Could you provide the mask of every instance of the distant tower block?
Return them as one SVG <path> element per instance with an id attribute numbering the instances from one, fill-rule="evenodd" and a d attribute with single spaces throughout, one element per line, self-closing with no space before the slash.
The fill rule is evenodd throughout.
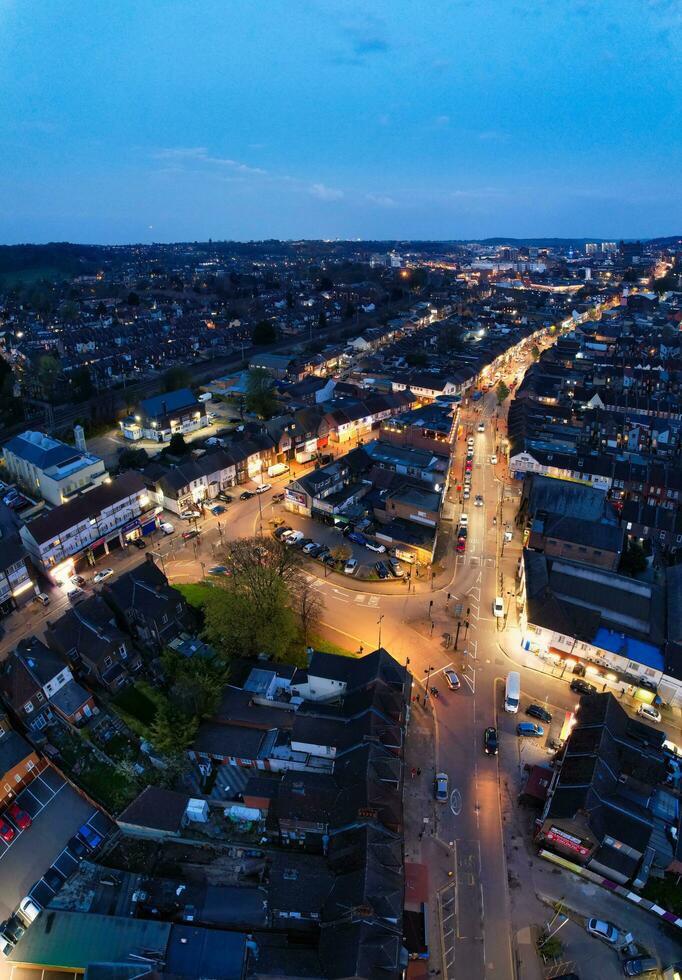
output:
<path id="1" fill-rule="evenodd" d="M 87 451 L 84 430 L 81 425 L 74 426 L 74 431 L 75 445 L 77 449 L 84 453 Z"/>

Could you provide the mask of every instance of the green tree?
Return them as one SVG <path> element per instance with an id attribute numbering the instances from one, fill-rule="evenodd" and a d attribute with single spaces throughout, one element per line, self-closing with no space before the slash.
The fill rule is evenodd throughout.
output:
<path id="1" fill-rule="evenodd" d="M 126 302 L 130 306 L 139 306 L 140 302 L 139 296 L 136 292 L 132 291 L 128 294 Z"/>
<path id="2" fill-rule="evenodd" d="M 39 382 L 44 392 L 48 395 L 52 393 L 61 369 L 59 361 L 53 356 L 49 354 L 45 354 L 39 358 L 37 366 L 37 374 Z"/>
<path id="3" fill-rule="evenodd" d="M 406 361 L 409 366 L 424 366 L 428 364 L 428 355 L 423 351 L 411 351 L 406 354 Z"/>
<path id="4" fill-rule="evenodd" d="M 256 346 L 263 346 L 271 344 L 275 342 L 277 338 L 277 333 L 274 325 L 271 320 L 263 319 L 256 324 L 252 332 L 252 343 Z"/>
<path id="5" fill-rule="evenodd" d="M 348 301 L 345 308 L 343 316 L 344 316 L 344 319 L 351 319 L 355 316 L 356 310 L 354 304 L 350 301 Z"/>
<path id="6" fill-rule="evenodd" d="M 71 375 L 71 396 L 73 401 L 77 403 L 83 402 L 94 396 L 95 390 L 89 369 L 85 366 L 81 366 L 74 371 Z"/>
<path id="7" fill-rule="evenodd" d="M 159 752 L 171 755 L 185 750 L 192 743 L 198 728 L 198 718 L 186 715 L 183 711 L 173 707 L 170 703 L 161 703 L 157 709 L 155 717 L 150 727 L 150 737 L 153 744 Z"/>
<path id="8" fill-rule="evenodd" d="M 187 454 L 188 450 L 183 434 L 176 432 L 171 437 L 169 444 L 165 451 L 170 455 L 175 456 L 183 456 Z"/>
<path id="9" fill-rule="evenodd" d="M 631 538 L 627 543 L 621 555 L 620 566 L 619 571 L 630 576 L 634 576 L 641 573 L 647 569 L 647 561 L 646 554 L 642 546 L 635 540 Z"/>
<path id="10" fill-rule="evenodd" d="M 277 400 L 275 395 L 273 378 L 265 369 L 255 368 L 248 371 L 246 387 L 246 405 L 247 411 L 252 412 L 265 420 L 273 416 L 277 409 Z"/>
<path id="11" fill-rule="evenodd" d="M 327 316 L 325 310 L 321 310 L 318 317 L 318 327 L 323 331 L 327 326 Z"/>
<path id="12" fill-rule="evenodd" d="M 498 405 L 501 405 L 509 395 L 510 391 L 504 381 L 500 380 L 497 385 L 496 390 Z"/>
<path id="13" fill-rule="evenodd" d="M 145 449 L 139 448 L 140 449 L 125 448 L 120 451 L 118 457 L 118 467 L 120 472 L 130 469 L 142 469 L 149 460 L 149 456 Z"/>
<path id="14" fill-rule="evenodd" d="M 440 354 L 451 354 L 461 352 L 464 348 L 464 344 L 461 327 L 453 323 L 445 323 L 438 332 L 437 341 L 437 348 Z"/>
<path id="15" fill-rule="evenodd" d="M 531 356 L 535 362 L 536 361 L 537 361 L 540 355 L 540 351 L 537 345 L 535 343 L 531 348 Z"/>
<path id="16" fill-rule="evenodd" d="M 191 386 L 192 377 L 191 373 L 187 367 L 181 365 L 177 365 L 170 368 L 164 373 L 162 381 L 164 393 L 174 391 Z"/>

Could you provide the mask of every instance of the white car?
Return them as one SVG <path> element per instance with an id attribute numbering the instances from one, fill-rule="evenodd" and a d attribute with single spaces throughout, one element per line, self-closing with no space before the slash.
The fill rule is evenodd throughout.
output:
<path id="1" fill-rule="evenodd" d="M 272 488 L 272 486 L 269 482 L 256 487 L 256 493 L 261 494 L 266 492 Z"/>
<path id="2" fill-rule="evenodd" d="M 660 723 L 662 719 L 660 712 L 654 707 L 648 704 L 641 704 L 636 713 L 641 717 L 649 721 L 652 721 L 656 723 Z"/>
<path id="3" fill-rule="evenodd" d="M 460 515 L 459 523 L 461 527 L 467 527 L 468 525 L 468 514 L 465 513 Z"/>
<path id="4" fill-rule="evenodd" d="M 377 553 L 383 553 L 387 550 L 384 545 L 379 543 L 367 540 L 364 545 L 370 550 Z"/>
<path id="5" fill-rule="evenodd" d="M 463 500 L 468 500 L 470 497 L 470 493 L 471 493 L 469 484 L 464 487 L 463 496 Z"/>
<path id="6" fill-rule="evenodd" d="M 189 520 L 195 518 L 199 518 L 201 515 L 200 511 L 195 509 L 191 509 L 181 513 L 181 518 L 185 520 Z"/>
<path id="7" fill-rule="evenodd" d="M 98 584 L 113 574 L 113 568 L 104 568 L 95 574 L 92 581 L 96 584 Z"/>
<path id="8" fill-rule="evenodd" d="M 293 545 L 297 543 L 302 540 L 304 536 L 303 532 L 299 531 L 293 531 L 292 533 L 287 535 L 284 539 L 287 545 Z"/>
<path id="9" fill-rule="evenodd" d="M 586 924 L 586 929 L 589 934 L 613 946 L 618 942 L 620 931 L 616 926 L 607 921 L 594 918 L 590 918 Z"/>
<path id="10" fill-rule="evenodd" d="M 18 912 L 25 922 L 29 925 L 36 919 L 41 910 L 37 903 L 32 898 L 27 896 L 20 903 L 18 907 Z"/>
<path id="11" fill-rule="evenodd" d="M 493 465 L 497 464 L 498 460 L 498 458 L 496 454 L 492 454 L 490 458 L 490 463 Z"/>
<path id="12" fill-rule="evenodd" d="M 443 671 L 443 675 L 448 686 L 452 690 L 459 690 L 460 686 L 460 682 L 457 674 L 452 668 L 448 668 Z"/>
<path id="13" fill-rule="evenodd" d="M 485 432 L 485 423 L 481 421 L 478 425 L 477 430 L 480 434 L 481 433 Z"/>
<path id="14" fill-rule="evenodd" d="M 475 506 L 480 507 L 478 506 L 483 506 L 484 502 L 483 497 L 482 495 L 477 495 L 475 498 Z"/>
<path id="15" fill-rule="evenodd" d="M 503 598 L 499 596 L 495 598 L 493 605 L 493 612 L 495 617 L 504 617 L 504 607 Z"/>
<path id="16" fill-rule="evenodd" d="M 349 558 L 346 562 L 344 566 L 344 574 L 349 575 L 353 575 L 357 568 L 359 563 L 357 559 L 353 558 Z"/>
<path id="17" fill-rule="evenodd" d="M 169 522 L 162 522 L 159 526 L 164 534 L 169 535 L 173 533 L 175 529 L 173 525 Z"/>

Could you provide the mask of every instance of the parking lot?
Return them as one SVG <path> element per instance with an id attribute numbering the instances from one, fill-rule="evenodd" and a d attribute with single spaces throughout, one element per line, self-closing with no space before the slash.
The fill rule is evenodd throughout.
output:
<path id="1" fill-rule="evenodd" d="M 71 874 L 77 864 L 68 854 L 64 854 L 65 846 L 81 825 L 87 822 L 101 834 L 110 832 L 112 825 L 110 821 L 77 793 L 52 767 L 49 766 L 18 795 L 16 802 L 31 816 L 32 824 L 25 831 L 18 830 L 10 844 L 0 841 L 0 919 L 4 920 L 13 913 L 20 900 L 28 894 L 52 863 L 56 863 L 64 875 Z"/>

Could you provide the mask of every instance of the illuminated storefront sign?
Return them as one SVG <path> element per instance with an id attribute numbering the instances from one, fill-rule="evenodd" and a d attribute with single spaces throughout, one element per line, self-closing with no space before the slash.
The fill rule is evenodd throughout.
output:
<path id="1" fill-rule="evenodd" d="M 557 845 L 573 851 L 584 857 L 590 853 L 591 847 L 585 845 L 581 840 L 566 832 L 552 826 L 546 835 L 546 840 Z"/>

